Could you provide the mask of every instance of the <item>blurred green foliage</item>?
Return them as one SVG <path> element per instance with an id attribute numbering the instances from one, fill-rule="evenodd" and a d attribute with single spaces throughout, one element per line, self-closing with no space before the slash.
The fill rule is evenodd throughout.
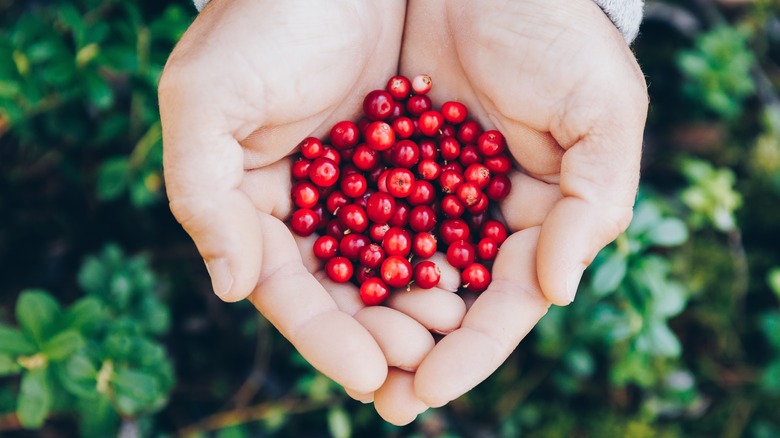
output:
<path id="1" fill-rule="evenodd" d="M 553 308 L 493 377 L 446 407 L 428 411 L 411 425 L 399 429 L 380 420 L 373 410 L 346 397 L 340 387 L 318 373 L 246 303 L 223 305 L 214 297 L 201 260 L 190 240 L 171 219 L 162 192 L 160 128 L 155 88 L 167 55 L 196 14 L 188 1 L 61 0 L 0 2 L 0 265 L 5 275 L 0 295 L 0 433 L 4 436 L 163 436 L 396 436 L 429 437 L 490 436 L 681 437 L 686 436 L 780 437 L 780 161 L 780 3 L 765 0 L 727 6 L 712 2 L 649 2 L 642 33 L 634 48 L 650 83 L 651 109 L 647 131 L 642 186 L 630 228 L 595 258 L 571 307 Z"/>

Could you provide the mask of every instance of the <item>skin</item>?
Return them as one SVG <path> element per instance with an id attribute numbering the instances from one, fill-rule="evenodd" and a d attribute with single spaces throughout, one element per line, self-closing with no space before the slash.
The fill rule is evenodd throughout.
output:
<path id="1" fill-rule="evenodd" d="M 213 0 L 194 22 L 171 55 L 160 83 L 160 106 L 163 129 L 165 178 L 172 213 L 192 237 L 205 261 L 216 293 L 225 301 L 250 300 L 315 367 L 345 387 L 353 398 L 374 402 L 378 412 L 388 421 L 403 425 L 430 406 L 442 406 L 490 376 L 552 305 L 571 303 L 583 270 L 600 250 L 629 225 L 636 191 L 647 100 L 644 78 L 632 54 L 615 27 L 591 0 L 530 0 L 507 2 L 468 0 L 425 0 L 366 2 L 348 0 L 324 2 L 239 0 Z M 358 116 L 363 96 L 399 71 L 409 76 L 424 72 L 435 78 L 431 96 L 436 106 L 447 100 L 460 100 L 486 129 L 501 129 L 520 168 L 512 173 L 513 193 L 500 207 L 513 233 L 504 243 L 494 265 L 492 285 L 468 307 L 451 299 L 452 284 L 440 284 L 440 296 L 449 313 L 439 319 L 415 313 L 429 297 L 412 293 L 392 299 L 387 311 L 365 313 L 352 285 L 329 282 L 301 239 L 296 240 L 282 222 L 290 213 L 290 158 L 298 142 L 309 135 L 325 137 L 332 124 Z M 401 339 L 378 329 L 384 320 L 401 324 L 415 351 L 403 352 Z M 426 329 L 448 333 L 435 347 Z M 390 366 L 382 348 L 393 351 Z M 415 372 L 392 367 L 398 364 Z"/>

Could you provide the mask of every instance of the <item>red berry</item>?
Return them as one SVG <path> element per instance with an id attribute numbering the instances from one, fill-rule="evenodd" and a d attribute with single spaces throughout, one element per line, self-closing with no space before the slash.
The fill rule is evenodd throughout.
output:
<path id="1" fill-rule="evenodd" d="M 488 219 L 488 213 L 486 210 L 478 213 L 471 213 L 467 221 L 472 230 L 477 230 L 477 234 L 484 224 Z"/>
<path id="2" fill-rule="evenodd" d="M 464 122 L 468 114 L 467 107 L 462 103 L 453 101 L 449 101 L 442 104 L 441 111 L 445 120 L 449 123 L 454 124 L 458 124 Z"/>
<path id="3" fill-rule="evenodd" d="M 350 121 L 342 121 L 335 124 L 331 130 L 329 139 L 332 145 L 337 149 L 346 149 L 355 147 L 359 140 L 359 136 L 360 132 L 357 125 Z"/>
<path id="4" fill-rule="evenodd" d="M 478 163 L 482 160 L 482 157 L 478 150 L 476 146 L 472 144 L 468 144 L 462 148 L 459 158 L 459 162 L 464 166 L 469 166 L 473 164 Z"/>
<path id="5" fill-rule="evenodd" d="M 421 180 L 416 180 L 412 186 L 412 190 L 407 200 L 412 205 L 420 205 L 433 203 L 435 195 L 435 188 L 429 181 Z"/>
<path id="6" fill-rule="evenodd" d="M 339 256 L 330 259 L 326 264 L 326 273 L 331 280 L 335 282 L 342 283 L 349 281 L 353 273 L 353 265 L 347 258 Z"/>
<path id="7" fill-rule="evenodd" d="M 428 232 L 420 232 L 413 237 L 412 246 L 412 253 L 417 256 L 424 258 L 432 257 L 436 251 L 438 244 L 434 235 Z"/>
<path id="8" fill-rule="evenodd" d="M 497 201 L 501 201 L 507 197 L 511 189 L 511 182 L 507 176 L 503 174 L 499 174 L 493 176 L 485 190 L 485 193 L 490 200 Z"/>
<path id="9" fill-rule="evenodd" d="M 489 261 L 494 260 L 497 255 L 498 251 L 498 245 L 495 240 L 489 237 L 485 237 L 479 241 L 477 245 L 477 256 L 482 260 Z"/>
<path id="10" fill-rule="evenodd" d="M 386 233 L 391 227 L 387 224 L 380 224 L 376 223 L 369 226 L 369 235 L 372 240 L 376 242 L 381 242 L 384 237 Z"/>
<path id="11" fill-rule="evenodd" d="M 431 137 L 437 135 L 444 124 L 444 116 L 438 111 L 430 110 L 420 114 L 418 122 L 418 128 L 422 134 Z"/>
<path id="12" fill-rule="evenodd" d="M 408 223 L 409 214 L 410 210 L 409 205 L 402 201 L 396 201 L 396 207 L 395 212 L 393 216 L 388 222 L 389 225 L 396 227 L 405 227 Z"/>
<path id="13" fill-rule="evenodd" d="M 328 212 L 332 214 L 336 214 L 337 210 L 341 207 L 347 205 L 350 201 L 342 192 L 338 191 L 333 191 L 328 197 L 325 204 Z"/>
<path id="14" fill-rule="evenodd" d="M 468 225 L 463 219 L 446 219 L 440 224 L 439 231 L 440 237 L 447 246 L 459 240 L 468 240 L 470 237 L 470 230 Z"/>
<path id="15" fill-rule="evenodd" d="M 394 99 L 398 100 L 402 100 L 406 99 L 409 95 L 411 91 L 411 82 L 407 77 L 398 75 L 390 78 L 386 86 L 386 90 L 391 94 Z"/>
<path id="16" fill-rule="evenodd" d="M 419 95 L 423 95 L 429 92 L 432 87 L 432 81 L 429 75 L 425 74 L 414 76 L 411 81 L 411 86 L 415 93 Z"/>
<path id="17" fill-rule="evenodd" d="M 387 255 L 406 256 L 411 252 L 412 240 L 410 233 L 406 229 L 399 227 L 391 227 L 385 234 L 382 240 L 382 247 Z"/>
<path id="18" fill-rule="evenodd" d="M 401 167 L 409 169 L 419 162 L 420 154 L 418 145 L 413 141 L 405 139 L 399 141 L 392 147 L 390 155 L 390 161 L 397 167 Z"/>
<path id="19" fill-rule="evenodd" d="M 433 181 L 437 179 L 441 173 L 441 168 L 437 162 L 431 159 L 426 159 L 419 162 L 417 169 L 418 173 L 424 180 Z"/>
<path id="20" fill-rule="evenodd" d="M 293 177 L 298 180 L 303 179 L 308 179 L 308 170 L 311 164 L 311 161 L 302 158 L 297 160 L 293 163 L 291 172 Z"/>
<path id="21" fill-rule="evenodd" d="M 431 99 L 427 96 L 423 95 L 416 95 L 409 98 L 406 103 L 406 108 L 409 113 L 413 116 L 418 117 L 423 113 L 432 109 L 432 103 Z"/>
<path id="22" fill-rule="evenodd" d="M 453 170 L 461 174 L 463 173 L 463 166 L 457 161 L 452 161 L 442 166 L 442 172 L 448 171 L 449 170 Z"/>
<path id="23" fill-rule="evenodd" d="M 378 274 L 378 270 L 369 268 L 363 266 L 359 266 L 354 275 L 356 280 L 358 284 L 362 284 L 372 278 L 377 278 Z"/>
<path id="24" fill-rule="evenodd" d="M 491 276 L 489 270 L 483 265 L 478 263 L 474 263 L 464 268 L 461 274 L 461 279 L 464 286 L 469 290 L 475 292 L 481 292 L 487 289 L 491 281 Z"/>
<path id="25" fill-rule="evenodd" d="M 392 127 L 387 123 L 380 121 L 375 121 L 368 125 L 365 131 L 365 144 L 372 149 L 379 151 L 383 151 L 392 147 L 395 142 L 395 134 Z"/>
<path id="26" fill-rule="evenodd" d="M 476 144 L 478 149 L 483 156 L 490 157 L 495 156 L 501 153 L 506 149 L 506 145 L 504 137 L 499 131 L 495 130 L 484 131 L 479 137 Z"/>
<path id="27" fill-rule="evenodd" d="M 498 174 L 503 174 L 507 173 L 511 170 L 512 164 L 510 159 L 505 155 L 499 155 L 491 157 L 486 157 L 482 163 L 492 172 Z"/>
<path id="28" fill-rule="evenodd" d="M 312 209 L 306 208 L 302 208 L 293 212 L 290 225 L 294 232 L 301 236 L 309 236 L 314 232 L 319 224 L 319 217 Z"/>
<path id="29" fill-rule="evenodd" d="M 337 217 L 342 226 L 352 232 L 361 233 L 368 228 L 369 222 L 366 212 L 362 207 L 354 204 L 350 204 L 338 209 Z"/>
<path id="30" fill-rule="evenodd" d="M 363 171 L 368 171 L 374 169 L 379 163 L 379 153 L 364 144 L 356 146 L 352 155 L 352 161 L 355 167 Z"/>
<path id="31" fill-rule="evenodd" d="M 318 138 L 312 137 L 308 137 L 299 144 L 299 148 L 302 155 L 306 158 L 311 160 L 316 158 L 320 156 L 324 151 L 322 142 Z"/>
<path id="32" fill-rule="evenodd" d="M 320 157 L 312 162 L 308 169 L 308 175 L 310 180 L 319 187 L 329 187 L 335 184 L 338 180 L 340 174 L 340 170 L 337 163 L 330 159 L 324 157 Z"/>
<path id="33" fill-rule="evenodd" d="M 477 215 L 486 212 L 489 206 L 489 198 L 483 195 L 479 198 L 478 202 L 471 206 L 467 206 L 467 210 L 473 215 Z"/>
<path id="34" fill-rule="evenodd" d="M 397 198 L 404 198 L 410 195 L 415 180 L 411 171 L 404 168 L 394 168 L 388 173 L 387 180 L 387 191 L 393 196 Z"/>
<path id="35" fill-rule="evenodd" d="M 499 246 L 507 239 L 508 235 L 508 231 L 506 227 L 500 222 L 496 220 L 487 220 L 481 228 L 481 236 L 491 238 L 495 240 Z"/>
<path id="36" fill-rule="evenodd" d="M 348 197 L 353 198 L 357 198 L 363 195 L 366 191 L 368 187 L 366 179 L 362 174 L 357 173 L 353 173 L 343 177 L 340 184 L 342 192 Z"/>
<path id="37" fill-rule="evenodd" d="M 476 252 L 474 246 L 470 243 L 464 240 L 460 240 L 451 244 L 447 250 L 446 257 L 449 264 L 458 269 L 462 269 L 474 263 L 476 256 Z"/>
<path id="38" fill-rule="evenodd" d="M 375 243 L 372 243 L 362 249 L 359 255 L 359 260 L 362 265 L 366 267 L 374 269 L 379 268 L 384 260 L 386 255 L 384 250 L 380 245 Z"/>
<path id="39" fill-rule="evenodd" d="M 377 305 L 381 304 L 390 294 L 390 289 L 380 278 L 374 277 L 366 279 L 361 285 L 359 292 L 361 300 L 368 306 Z"/>
<path id="40" fill-rule="evenodd" d="M 411 137 L 414 133 L 414 126 L 413 122 L 409 117 L 402 116 L 393 120 L 392 126 L 397 138 L 405 139 Z"/>
<path id="41" fill-rule="evenodd" d="M 326 234 L 333 237 L 337 239 L 341 239 L 345 233 L 345 229 L 337 219 L 332 219 L 326 224 L 325 229 Z"/>
<path id="42" fill-rule="evenodd" d="M 439 183 L 443 192 L 448 194 L 455 193 L 459 186 L 464 183 L 464 179 L 461 173 L 455 170 L 447 170 L 442 172 L 439 178 Z"/>
<path id="43" fill-rule="evenodd" d="M 393 113 L 393 97 L 389 92 L 382 90 L 373 90 L 366 95 L 363 102 L 363 111 L 368 118 L 372 120 L 385 120 Z"/>
<path id="44" fill-rule="evenodd" d="M 442 158 L 447 161 L 456 160 L 460 154 L 461 150 L 461 146 L 459 142 L 453 137 L 443 137 L 439 142 L 439 147 Z"/>
<path id="45" fill-rule="evenodd" d="M 334 237 L 326 235 L 317 238 L 313 246 L 313 252 L 315 256 L 321 260 L 327 260 L 337 255 L 338 251 L 339 241 Z"/>
<path id="46" fill-rule="evenodd" d="M 467 120 L 461 124 L 456 135 L 457 139 L 463 143 L 475 143 L 477 139 L 482 132 L 482 129 L 478 123 L 473 120 Z"/>
<path id="47" fill-rule="evenodd" d="M 337 164 L 341 164 L 342 158 L 340 152 L 331 146 L 323 146 L 323 152 L 320 158 L 327 158 L 333 161 Z"/>
<path id="48" fill-rule="evenodd" d="M 476 163 L 470 165 L 465 169 L 464 173 L 464 177 L 467 182 L 472 182 L 477 184 L 480 189 L 485 189 L 490 181 L 491 174 L 489 169 L 485 165 Z"/>
<path id="49" fill-rule="evenodd" d="M 411 229 L 417 232 L 425 232 L 433 230 L 436 224 L 436 215 L 432 207 L 425 205 L 418 205 L 412 209 L 409 215 L 409 225 Z"/>
<path id="50" fill-rule="evenodd" d="M 414 267 L 413 275 L 415 284 L 424 289 L 429 289 L 434 287 L 439 283 L 441 276 L 441 271 L 435 263 L 431 261 L 422 261 Z"/>
<path id="51" fill-rule="evenodd" d="M 465 207 L 456 195 L 450 194 L 444 197 L 441 202 L 442 211 L 444 215 L 450 218 L 457 218 L 463 215 L 465 211 Z"/>
<path id="52" fill-rule="evenodd" d="M 319 200 L 319 191 L 315 185 L 306 181 L 302 181 L 293 185 L 291 196 L 296 206 L 300 208 L 311 208 L 315 206 Z"/>
<path id="53" fill-rule="evenodd" d="M 438 147 L 437 143 L 432 140 L 428 139 L 424 139 L 417 142 L 420 150 L 420 160 L 436 160 L 439 154 L 438 151 Z"/>
<path id="54" fill-rule="evenodd" d="M 483 197 L 483 193 L 475 183 L 471 182 L 466 182 L 457 187 L 456 194 L 458 198 L 467 208 L 476 205 Z"/>
<path id="55" fill-rule="evenodd" d="M 379 192 L 374 192 L 369 198 L 367 203 L 366 210 L 369 219 L 374 222 L 382 224 L 387 222 L 392 218 L 395 211 L 395 199 L 387 193 Z"/>
<path id="56" fill-rule="evenodd" d="M 361 251 L 369 245 L 370 241 L 368 237 L 362 234 L 356 233 L 351 233 L 344 236 L 339 243 L 339 251 L 341 255 L 351 260 L 356 260 L 359 258 Z"/>
<path id="57" fill-rule="evenodd" d="M 412 278 L 412 268 L 411 264 L 408 260 L 401 256 L 391 255 L 381 264 L 380 273 L 381 277 L 390 287 L 400 288 L 408 285 Z"/>

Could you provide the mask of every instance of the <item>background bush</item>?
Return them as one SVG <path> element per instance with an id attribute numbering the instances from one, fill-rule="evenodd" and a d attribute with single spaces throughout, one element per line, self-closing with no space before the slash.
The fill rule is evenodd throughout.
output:
<path id="1" fill-rule="evenodd" d="M 0 433 L 4 436 L 157 436 L 166 435 L 238 437 L 247 436 L 555 436 L 719 436 L 780 437 L 780 35 L 780 4 L 771 0 L 739 1 L 649 2 L 641 36 L 633 47 L 648 79 L 651 104 L 646 139 L 642 185 L 632 227 L 599 255 L 583 282 L 574 305 L 552 309 L 500 370 L 469 394 L 403 428 L 387 425 L 368 407 L 349 400 L 336 385 L 316 372 L 246 303 L 225 305 L 215 298 L 195 247 L 168 213 L 162 186 L 160 129 L 156 103 L 156 84 L 166 57 L 195 14 L 188 1 L 46 0 L 23 2 L 0 0 L 0 267 Z"/>

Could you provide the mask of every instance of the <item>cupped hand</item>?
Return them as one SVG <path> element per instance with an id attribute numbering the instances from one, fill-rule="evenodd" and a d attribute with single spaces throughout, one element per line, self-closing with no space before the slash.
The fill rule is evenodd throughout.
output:
<path id="1" fill-rule="evenodd" d="M 336 121 L 356 118 L 364 95 L 396 72 L 405 12 L 404 1 L 365 2 L 357 0 L 323 2 L 239 0 L 214 0 L 197 18 L 171 54 L 159 86 L 160 107 L 163 130 L 165 179 L 172 212 L 194 241 L 207 266 L 216 294 L 226 302 L 248 298 L 316 368 L 346 387 L 361 392 L 375 391 L 386 380 L 387 362 L 372 335 L 350 315 L 340 311 L 318 280 L 305 269 L 293 238 L 282 221 L 290 212 L 290 154 L 300 140 L 310 135 L 323 137 Z"/>
<path id="2" fill-rule="evenodd" d="M 644 78 L 624 39 L 592 0 L 530 0 L 498 3 L 485 0 L 410 0 L 408 7 L 400 70 L 408 75 L 424 72 L 435 78 L 431 96 L 436 105 L 446 100 L 461 100 L 484 127 L 498 129 L 505 135 L 509 149 L 520 168 L 513 176 L 512 194 L 502 205 L 502 213 L 514 233 L 502 246 L 493 268 L 493 282 L 469 309 L 460 328 L 442 339 L 420 365 L 413 382 L 416 396 L 429 406 L 441 406 L 469 390 L 494 372 L 545 313 L 550 304 L 565 305 L 572 302 L 583 271 L 601 249 L 626 229 L 630 221 L 638 183 L 642 137 L 648 104 Z"/>

